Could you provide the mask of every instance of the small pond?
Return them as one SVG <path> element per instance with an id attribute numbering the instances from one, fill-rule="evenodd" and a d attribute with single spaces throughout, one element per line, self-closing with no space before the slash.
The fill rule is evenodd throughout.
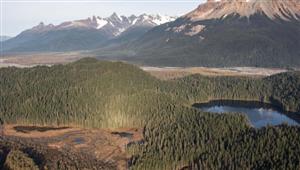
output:
<path id="1" fill-rule="evenodd" d="M 259 128 L 269 125 L 279 125 L 285 123 L 289 125 L 300 125 L 300 113 L 295 113 L 285 112 L 276 107 L 272 106 L 273 105 L 258 102 L 246 101 L 219 100 L 215 100 L 217 101 L 211 101 L 207 103 L 203 103 L 195 104 L 192 106 L 201 109 L 202 111 L 216 113 L 241 113 L 246 115 L 254 127 Z"/>
<path id="2" fill-rule="evenodd" d="M 28 133 L 34 131 L 43 132 L 57 130 L 61 130 L 68 129 L 68 127 L 53 127 L 47 126 L 43 127 L 41 126 L 15 126 L 14 128 L 17 132 Z"/>
<path id="3" fill-rule="evenodd" d="M 121 137 L 121 138 L 125 138 L 132 139 L 133 135 L 132 133 L 124 132 L 114 132 L 110 133 L 113 135 L 117 135 Z"/>
<path id="4" fill-rule="evenodd" d="M 72 142 L 77 145 L 80 144 L 86 143 L 85 142 L 84 138 L 78 137 L 79 138 L 75 138 Z"/>

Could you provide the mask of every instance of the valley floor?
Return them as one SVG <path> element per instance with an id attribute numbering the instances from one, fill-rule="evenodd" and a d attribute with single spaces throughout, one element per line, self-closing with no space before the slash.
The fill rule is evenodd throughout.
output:
<path id="1" fill-rule="evenodd" d="M 161 79 L 165 80 L 178 78 L 183 77 L 194 74 L 199 74 L 207 76 L 250 76 L 257 77 L 255 76 L 262 77 L 269 76 L 289 71 L 285 69 L 270 68 L 266 68 L 244 67 L 239 67 L 223 68 L 219 68 L 197 67 L 189 67 L 185 68 L 181 67 L 141 67 L 143 70 L 148 72 L 152 75 L 160 79 Z"/>
<path id="2" fill-rule="evenodd" d="M 3 67 L 7 67 L 12 66 L 24 68 L 22 67 L 31 67 L 39 65 L 47 65 L 49 66 L 55 64 L 64 64 L 72 62 L 87 56 L 83 55 L 82 55 L 77 52 L 64 52 L 66 53 L 58 52 L 54 52 L 52 53 L 35 53 L 13 54 L 5 55 L 0 57 L 0 68 Z"/>
<path id="3" fill-rule="evenodd" d="M 289 71 L 285 69 L 271 68 L 267 68 L 245 67 L 226 67 L 222 68 L 200 67 L 156 67 L 140 66 L 140 68 L 154 76 L 158 78 L 163 80 L 167 80 L 187 76 L 193 74 L 199 74 L 207 76 L 250 76 L 257 77 L 255 76 L 262 77 L 269 76 Z M 66 64 L 78 60 L 82 58 L 87 57 L 84 53 L 72 52 L 67 53 L 46 53 L 28 54 L 18 55 L 20 54 L 5 56 L 0 59 L 0 67 L 18 67 L 22 68 L 27 67 L 33 67 L 39 65 L 43 65 L 50 66 L 56 64 Z"/>

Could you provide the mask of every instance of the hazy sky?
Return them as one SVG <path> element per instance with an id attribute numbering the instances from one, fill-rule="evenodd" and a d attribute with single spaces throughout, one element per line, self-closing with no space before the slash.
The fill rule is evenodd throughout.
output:
<path id="1" fill-rule="evenodd" d="M 94 15 L 104 17 L 110 16 L 113 12 L 117 12 L 120 15 L 124 15 L 128 16 L 132 14 L 138 15 L 143 13 L 152 14 L 160 13 L 159 14 L 175 15 L 179 16 L 188 12 L 196 8 L 199 4 L 204 2 L 206 0 L 147 0 L 143 1 L 133 0 L 80 0 L 82 1 L 58 0 L 0 0 L 1 6 L 1 34 L 4 35 L 14 36 L 26 29 L 33 27 L 42 21 L 46 24 L 58 24 L 64 21 L 83 19 Z"/>

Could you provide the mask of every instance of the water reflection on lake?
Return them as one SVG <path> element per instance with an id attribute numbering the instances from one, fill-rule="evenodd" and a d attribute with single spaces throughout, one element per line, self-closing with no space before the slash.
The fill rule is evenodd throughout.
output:
<path id="1" fill-rule="evenodd" d="M 229 104 L 223 103 L 222 105 L 220 101 L 217 105 L 215 101 L 214 103 L 205 104 L 201 104 L 193 105 L 196 107 L 206 112 L 219 113 L 226 113 L 230 112 L 237 113 L 242 113 L 246 115 L 249 119 L 251 123 L 254 127 L 259 128 L 269 125 L 279 125 L 283 123 L 286 123 L 290 125 L 300 125 L 297 121 L 292 118 L 287 116 L 287 114 L 281 112 L 273 108 L 267 108 L 264 106 L 259 107 L 259 105 L 257 104 L 251 106 L 251 104 L 245 105 L 245 103 L 240 106 L 236 103 L 234 103 Z M 296 117 L 300 116 L 295 113 L 291 113 Z"/>

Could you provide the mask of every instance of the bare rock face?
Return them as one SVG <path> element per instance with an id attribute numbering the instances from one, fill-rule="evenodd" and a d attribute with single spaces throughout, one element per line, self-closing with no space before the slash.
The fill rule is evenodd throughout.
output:
<path id="1" fill-rule="evenodd" d="M 201 4 L 198 8 L 184 16 L 184 17 L 194 21 L 209 19 L 225 18 L 229 15 L 233 14 L 237 14 L 243 17 L 249 17 L 257 13 L 263 13 L 271 19 L 279 18 L 287 21 L 293 19 L 300 20 L 300 0 L 208 0 L 207 3 Z"/>

